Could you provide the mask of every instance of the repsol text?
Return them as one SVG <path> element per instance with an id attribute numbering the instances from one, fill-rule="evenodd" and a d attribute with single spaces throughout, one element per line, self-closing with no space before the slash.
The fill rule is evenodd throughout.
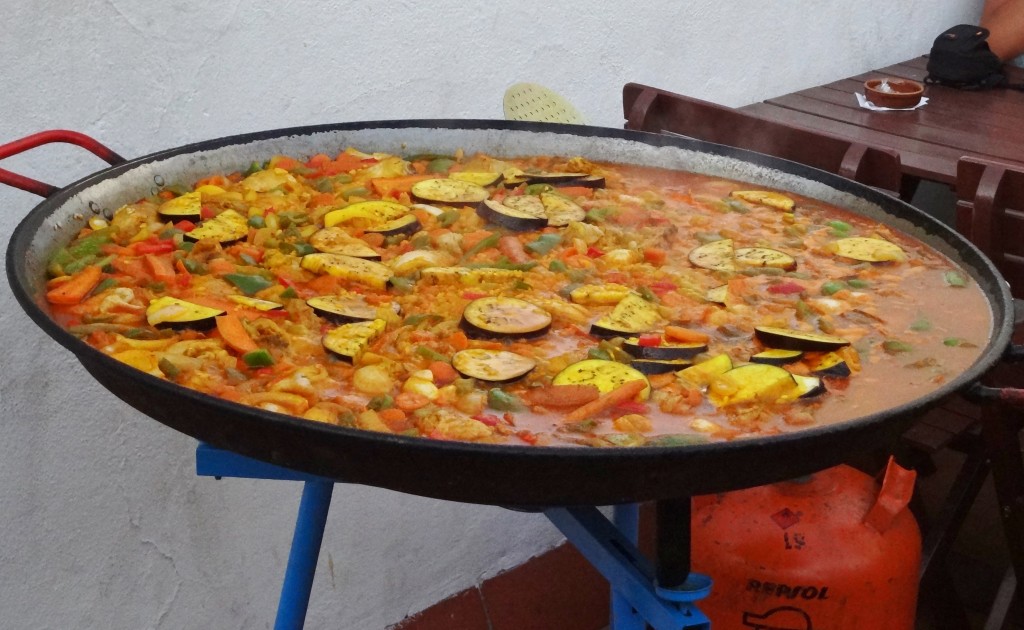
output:
<path id="1" fill-rule="evenodd" d="M 789 585 L 780 583 L 764 582 L 754 579 L 749 579 L 746 590 L 750 592 L 755 592 L 779 598 L 811 600 L 828 600 L 828 586 L 819 586 Z"/>

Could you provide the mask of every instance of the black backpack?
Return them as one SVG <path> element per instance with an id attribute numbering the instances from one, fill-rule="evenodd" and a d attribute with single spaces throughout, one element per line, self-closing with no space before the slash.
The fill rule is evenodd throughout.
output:
<path id="1" fill-rule="evenodd" d="M 936 38 L 931 49 L 926 68 L 928 72 L 925 82 L 931 84 L 939 84 L 965 90 L 982 90 L 1000 87 L 1018 87 L 1007 85 L 1007 79 L 1003 71 L 1003 62 L 991 51 L 987 42 L 989 31 L 981 26 L 962 24 L 948 29 Z"/>

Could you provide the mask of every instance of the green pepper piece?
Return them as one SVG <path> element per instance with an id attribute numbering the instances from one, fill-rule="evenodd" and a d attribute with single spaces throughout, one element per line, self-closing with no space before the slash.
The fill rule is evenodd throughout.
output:
<path id="1" fill-rule="evenodd" d="M 367 402 L 367 408 L 376 411 L 393 407 L 394 401 L 390 395 L 386 394 L 375 396 Z"/>
<path id="2" fill-rule="evenodd" d="M 248 176 L 252 175 L 264 169 L 261 163 L 254 160 L 249 166 L 243 173 L 243 175 Z"/>
<path id="3" fill-rule="evenodd" d="M 245 294 L 250 296 L 262 290 L 273 286 L 273 282 L 259 275 L 243 274 L 227 274 L 222 277 L 234 285 Z"/>
<path id="4" fill-rule="evenodd" d="M 552 185 L 544 183 L 539 183 L 527 185 L 524 190 L 524 193 L 528 195 L 539 195 L 546 192 L 555 192 L 556 190 Z"/>
<path id="5" fill-rule="evenodd" d="M 822 284 L 820 290 L 823 296 L 830 296 L 844 289 L 845 287 L 844 283 L 839 281 L 829 281 Z"/>
<path id="6" fill-rule="evenodd" d="M 562 261 L 558 260 L 554 260 L 549 263 L 548 268 L 550 271 L 558 273 L 559 272 L 566 272 L 568 269 L 567 265 Z"/>
<path id="7" fill-rule="evenodd" d="M 898 354 L 912 351 L 913 347 L 911 344 L 896 340 L 885 340 L 882 345 L 884 351 L 889 354 Z"/>
<path id="8" fill-rule="evenodd" d="M 865 289 L 871 286 L 869 282 L 858 278 L 854 278 L 847 281 L 848 287 L 856 289 Z"/>
<path id="9" fill-rule="evenodd" d="M 411 292 L 415 286 L 415 282 L 412 278 L 398 277 L 392 277 L 388 282 L 391 288 L 398 293 L 403 294 Z"/>
<path id="10" fill-rule="evenodd" d="M 347 199 L 353 196 L 363 197 L 364 198 L 369 196 L 370 192 L 367 188 L 360 186 L 352 188 L 346 190 L 341 193 L 343 198 Z"/>
<path id="11" fill-rule="evenodd" d="M 932 326 L 931 322 L 927 318 L 923 317 L 920 317 L 913 322 L 909 326 L 910 330 L 917 332 L 925 332 L 931 330 Z"/>
<path id="12" fill-rule="evenodd" d="M 96 255 L 100 253 L 101 246 L 111 241 L 111 228 L 107 227 L 93 232 L 85 237 L 78 239 L 69 246 L 67 250 L 71 257 L 75 259 L 90 255 Z"/>
<path id="13" fill-rule="evenodd" d="M 426 170 L 430 173 L 437 173 L 439 174 L 448 173 L 451 168 L 455 163 L 455 160 L 444 157 L 440 157 L 432 160 L 428 163 Z"/>
<path id="14" fill-rule="evenodd" d="M 639 294 L 644 300 L 654 303 L 659 303 L 659 300 L 657 296 L 649 287 L 645 286 L 642 286 L 637 289 Z"/>
<path id="15" fill-rule="evenodd" d="M 601 208 L 594 208 L 586 212 L 585 220 L 592 223 L 599 223 L 604 221 L 616 210 L 611 207 L 603 207 Z"/>
<path id="16" fill-rule="evenodd" d="M 333 183 L 330 178 L 321 178 L 314 180 L 313 187 L 319 192 L 324 193 L 328 193 L 333 192 Z"/>
<path id="17" fill-rule="evenodd" d="M 247 223 L 250 227 L 257 228 L 257 229 L 265 227 L 266 223 L 264 217 L 260 215 L 254 215 L 249 217 Z"/>
<path id="18" fill-rule="evenodd" d="M 483 239 L 464 253 L 462 260 L 467 260 L 479 253 L 487 249 L 493 248 L 497 246 L 501 237 L 500 233 L 496 232 Z"/>
<path id="19" fill-rule="evenodd" d="M 944 279 L 948 286 L 959 288 L 967 287 L 967 280 L 963 275 L 956 271 L 949 271 L 944 274 Z"/>
<path id="20" fill-rule="evenodd" d="M 257 368 L 268 367 L 274 365 L 274 359 L 267 350 L 261 348 L 244 354 L 242 357 L 243 362 L 250 368 Z"/>
<path id="21" fill-rule="evenodd" d="M 299 297 L 297 293 L 293 287 L 288 287 L 279 293 L 278 297 L 282 299 L 291 299 Z"/>
<path id="22" fill-rule="evenodd" d="M 614 360 L 611 354 L 607 351 L 603 349 L 597 347 L 588 349 L 588 359 L 596 359 L 601 360 L 610 361 Z"/>
<path id="23" fill-rule="evenodd" d="M 526 249 L 538 255 L 547 255 L 551 250 L 560 245 L 562 240 L 560 234 L 542 234 L 535 240 L 525 245 Z"/>
<path id="24" fill-rule="evenodd" d="M 438 361 L 449 362 L 449 358 L 442 354 L 441 354 L 426 346 L 420 345 L 415 349 L 415 353 L 420 356 L 428 359 L 432 361 Z"/>
<path id="25" fill-rule="evenodd" d="M 438 216 L 437 221 L 440 226 L 445 228 L 449 227 L 457 221 L 461 216 L 458 210 L 453 209 L 449 209 L 442 212 L 442 214 Z"/>
<path id="26" fill-rule="evenodd" d="M 158 367 L 169 379 L 175 379 L 180 373 L 180 369 L 171 361 L 165 357 L 163 357 L 158 362 Z"/>
<path id="27" fill-rule="evenodd" d="M 491 408 L 500 411 L 521 411 L 525 409 L 525 406 L 519 398 L 500 389 L 493 388 L 488 391 L 487 398 L 487 405 Z"/>
<path id="28" fill-rule="evenodd" d="M 107 277 L 109 278 L 105 278 L 98 283 L 90 293 L 90 295 L 96 295 L 111 288 L 118 286 L 117 280 Z"/>
<path id="29" fill-rule="evenodd" d="M 304 256 L 310 254 L 315 253 L 315 248 L 311 245 L 307 243 L 294 243 L 294 253 L 299 256 Z"/>
<path id="30" fill-rule="evenodd" d="M 185 258 L 182 262 L 188 272 L 195 275 L 204 275 L 208 273 L 206 266 L 202 263 L 198 261 Z"/>

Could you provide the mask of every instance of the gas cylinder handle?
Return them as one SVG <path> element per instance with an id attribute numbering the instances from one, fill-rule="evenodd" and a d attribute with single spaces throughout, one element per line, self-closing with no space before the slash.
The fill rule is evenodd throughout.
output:
<path id="1" fill-rule="evenodd" d="M 870 527 L 880 533 L 887 531 L 892 525 L 897 516 L 907 508 L 912 497 L 916 478 L 916 471 L 907 469 L 900 466 L 895 462 L 895 458 L 891 456 L 888 463 L 880 492 L 876 501 L 865 517 L 863 522 Z"/>
<path id="2" fill-rule="evenodd" d="M 88 150 L 111 165 L 115 165 L 125 162 L 124 158 L 101 143 L 84 134 L 68 130 L 48 130 L 0 145 L 0 160 L 13 156 L 49 143 L 60 142 L 74 144 Z M 47 198 L 57 192 L 61 188 L 0 168 L 0 184 L 5 184 Z"/>

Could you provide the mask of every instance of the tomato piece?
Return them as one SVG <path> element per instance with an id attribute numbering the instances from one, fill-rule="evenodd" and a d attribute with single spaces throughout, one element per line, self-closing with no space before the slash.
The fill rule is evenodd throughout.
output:
<path id="1" fill-rule="evenodd" d="M 662 343 L 661 335 L 655 334 L 647 334 L 638 336 L 638 345 L 644 347 L 653 347 L 660 346 Z"/>
<path id="2" fill-rule="evenodd" d="M 133 244 L 132 248 L 136 254 L 144 255 L 147 254 L 154 254 L 169 253 L 175 251 L 175 245 L 173 241 L 169 239 L 165 240 L 157 240 L 156 237 Z"/>
<path id="3" fill-rule="evenodd" d="M 195 223 L 191 221 L 187 220 L 182 220 L 174 224 L 174 227 L 184 232 L 190 232 L 197 227 Z"/>

